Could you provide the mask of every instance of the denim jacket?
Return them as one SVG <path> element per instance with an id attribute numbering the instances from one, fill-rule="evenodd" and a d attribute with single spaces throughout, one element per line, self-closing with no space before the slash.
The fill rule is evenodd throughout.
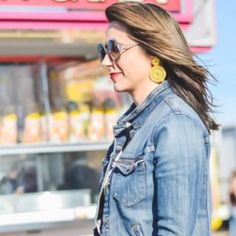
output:
<path id="1" fill-rule="evenodd" d="M 167 81 L 150 93 L 143 103 L 136 107 L 133 103 L 130 108 L 118 121 L 114 128 L 114 142 L 108 151 L 107 155 L 103 162 L 103 177 L 109 169 L 107 167 L 121 150 L 125 142 L 127 134 L 127 126 L 132 127 L 130 131 L 131 140 L 122 153 L 110 177 L 110 183 L 108 189 L 104 194 L 104 204 L 102 210 L 102 217 L 101 236 L 150 236 L 154 235 L 163 236 L 210 236 L 210 214 L 211 210 L 210 203 L 209 168 L 209 155 L 210 149 L 209 132 L 195 111 L 185 102 L 172 91 Z"/>

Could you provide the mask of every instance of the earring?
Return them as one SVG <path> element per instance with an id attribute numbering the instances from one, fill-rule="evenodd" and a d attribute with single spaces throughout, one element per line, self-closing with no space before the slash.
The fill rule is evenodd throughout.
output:
<path id="1" fill-rule="evenodd" d="M 154 57 L 151 62 L 153 66 L 152 66 L 150 71 L 149 74 L 151 80 L 156 83 L 161 83 L 165 80 L 166 76 L 166 72 L 164 68 L 165 67 L 163 67 L 159 65 L 160 61 L 160 59 L 156 57 Z"/>

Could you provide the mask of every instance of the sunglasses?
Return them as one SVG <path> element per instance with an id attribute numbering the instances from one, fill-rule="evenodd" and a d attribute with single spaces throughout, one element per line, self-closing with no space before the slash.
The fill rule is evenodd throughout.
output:
<path id="1" fill-rule="evenodd" d="M 118 60 L 123 53 L 137 45 L 138 45 L 138 43 L 130 44 L 126 45 L 119 43 L 115 40 L 111 39 L 104 45 L 101 43 L 100 42 L 97 46 L 97 52 L 99 60 L 102 62 L 106 55 L 107 54 L 112 62 L 114 62 Z"/>

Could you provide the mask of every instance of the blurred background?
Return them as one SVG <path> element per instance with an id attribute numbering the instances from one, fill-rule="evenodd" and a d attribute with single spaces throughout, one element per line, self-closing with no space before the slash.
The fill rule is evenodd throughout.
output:
<path id="1" fill-rule="evenodd" d="M 41 236 L 52 235 L 61 235 L 74 236 L 91 235 L 98 194 L 98 182 L 100 177 L 101 163 L 112 139 L 112 127 L 118 117 L 130 103 L 128 95 L 115 93 L 108 76 L 96 58 L 96 43 L 103 42 L 107 25 L 103 10 L 117 0 L 100 1 L 88 0 L 73 1 L 49 0 L 6 0 L 0 2 L 0 235 L 16 236 L 37 235 Z M 213 133 L 212 138 L 211 169 L 212 195 L 213 206 L 212 225 L 213 235 L 224 236 L 228 235 L 229 225 L 233 228 L 236 202 L 236 173 L 236 105 L 236 82 L 233 78 L 236 59 L 234 47 L 236 40 L 236 33 L 233 25 L 236 20 L 236 2 L 232 0 L 227 1 L 215 0 L 150 0 L 145 2 L 158 4 L 169 11 L 179 23 L 192 50 L 201 64 L 206 65 L 218 82 L 210 83 L 210 89 L 215 99 L 215 118 L 221 126 L 219 131 Z"/>
<path id="2" fill-rule="evenodd" d="M 213 224 L 216 229 L 219 227 L 218 235 L 228 235 L 228 230 L 230 224 L 232 229 L 231 235 L 236 235 L 235 226 L 235 199 L 234 201 L 236 190 L 235 176 L 236 162 L 236 111 L 235 107 L 236 99 L 235 91 L 236 86 L 236 82 L 233 78 L 236 59 L 234 46 L 232 46 L 236 38 L 236 30 L 226 26 L 235 21 L 236 17 L 235 15 L 236 5 L 236 1 L 227 1 L 227 3 L 219 0 L 215 0 L 216 32 L 216 42 L 212 49 L 206 53 L 199 54 L 200 58 L 201 58 L 218 81 L 215 85 L 210 86 L 211 91 L 215 99 L 217 106 L 215 109 L 215 116 L 217 120 L 221 125 L 221 129 L 213 135 L 213 144 L 211 164 L 212 173 L 213 207 Z M 231 219 L 231 223 L 229 223 L 229 219 Z"/>

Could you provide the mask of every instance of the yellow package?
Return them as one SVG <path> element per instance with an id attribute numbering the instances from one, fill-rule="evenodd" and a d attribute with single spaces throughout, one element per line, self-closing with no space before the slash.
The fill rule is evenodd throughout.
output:
<path id="1" fill-rule="evenodd" d="M 23 136 L 22 142 L 25 143 L 39 143 L 42 141 L 41 128 L 41 118 L 40 114 L 36 112 L 37 113 L 32 113 L 28 114 L 25 118 L 25 123 L 24 127 Z"/>
<path id="2" fill-rule="evenodd" d="M 105 118 L 105 127 L 106 139 L 111 140 L 113 139 L 113 127 L 116 123 L 118 115 L 117 109 L 113 108 L 111 108 L 106 110 L 104 118 Z"/>
<path id="3" fill-rule="evenodd" d="M 105 137 L 105 133 L 104 118 L 104 113 L 102 109 L 100 108 L 93 108 L 91 114 L 90 121 L 88 125 L 88 137 L 90 141 L 103 141 Z"/>
<path id="4" fill-rule="evenodd" d="M 86 129 L 84 121 L 84 118 L 82 112 L 78 111 L 73 111 L 69 113 L 70 127 L 70 142 L 77 142 L 86 140 Z"/>
<path id="5" fill-rule="evenodd" d="M 54 143 L 59 143 L 68 142 L 69 138 L 69 118 L 67 112 L 63 111 L 61 111 L 53 113 L 49 120 L 49 133 L 50 141 Z"/>
<path id="6" fill-rule="evenodd" d="M 0 138 L 0 143 L 4 145 L 11 144 L 16 144 L 17 140 L 17 115 L 13 113 L 11 113 L 2 117 L 2 122 Z"/>

